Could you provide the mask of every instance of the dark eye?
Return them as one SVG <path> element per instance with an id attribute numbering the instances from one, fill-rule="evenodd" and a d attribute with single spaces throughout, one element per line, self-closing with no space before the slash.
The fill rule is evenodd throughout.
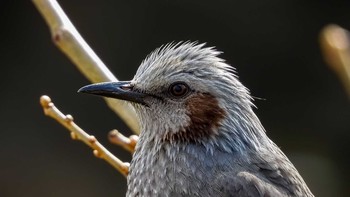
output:
<path id="1" fill-rule="evenodd" d="M 182 82 L 176 82 L 172 84 L 171 84 L 169 88 L 169 92 L 172 96 L 177 97 L 181 97 L 185 95 L 189 92 L 189 88 L 188 85 Z"/>

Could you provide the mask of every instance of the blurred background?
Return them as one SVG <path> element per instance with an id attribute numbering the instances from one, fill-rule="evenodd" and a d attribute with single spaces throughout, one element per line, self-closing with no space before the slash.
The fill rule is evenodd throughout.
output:
<path id="1" fill-rule="evenodd" d="M 315 195 L 320 197 L 333 196 L 349 196 L 350 192 L 349 148 L 350 130 L 350 100 L 337 76 L 325 63 L 319 45 L 319 33 L 324 26 L 330 23 L 334 23 L 350 30 L 350 1 L 346 0 L 303 1 L 297 0 L 198 1 L 134 1 L 60 0 L 59 2 L 81 34 L 104 62 L 121 81 L 131 79 L 142 60 L 154 49 L 167 42 L 186 40 L 205 42 L 224 52 L 221 57 L 237 68 L 240 79 L 251 91 L 254 96 L 262 98 L 255 101 L 257 113 L 271 138 L 275 141 L 294 163 Z M 107 132 L 115 128 L 127 135 L 131 134 L 123 122 L 107 107 L 101 98 L 76 94 L 77 88 L 90 83 L 75 67 L 52 43 L 48 27 L 30 0 L 20 1 L 0 0 L 0 55 L 1 59 L 0 134 L 0 196 L 7 197 L 40 196 L 83 196 L 87 197 L 106 196 L 124 196 L 126 189 L 126 179 L 105 162 L 94 157 L 91 150 L 80 142 L 71 140 L 68 131 L 53 120 L 45 116 L 39 103 L 39 97 L 44 94 L 48 94 L 63 112 L 72 114 L 77 124 L 96 137 L 116 155 L 125 161 L 130 161 L 131 155 L 120 148 L 110 144 L 107 139 Z"/>

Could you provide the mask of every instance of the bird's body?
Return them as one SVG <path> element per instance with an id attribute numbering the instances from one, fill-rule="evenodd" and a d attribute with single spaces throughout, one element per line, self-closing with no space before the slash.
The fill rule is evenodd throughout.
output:
<path id="1" fill-rule="evenodd" d="M 179 43 L 164 46 L 153 52 L 140 66 L 133 80 L 127 83 L 123 82 L 98 84 L 87 86 L 83 92 L 101 95 L 131 101 L 140 120 L 141 132 L 131 164 L 128 179 L 128 187 L 127 196 L 131 197 L 138 196 L 246 196 L 305 196 L 309 197 L 313 196 L 303 180 L 292 164 L 279 148 L 268 138 L 263 127 L 253 111 L 251 97 L 247 89 L 240 83 L 231 67 L 218 57 L 219 53 L 214 49 L 191 43 Z"/>
<path id="2" fill-rule="evenodd" d="M 206 150 L 197 146 L 188 145 L 179 150 L 171 145 L 166 145 L 161 148 L 155 147 L 153 148 L 158 149 L 157 153 L 147 150 L 147 152 L 136 152 L 133 161 L 128 181 L 128 192 L 127 196 L 201 196 L 205 197 L 212 196 L 248 196 L 252 197 L 259 196 L 312 196 L 308 191 L 301 178 L 298 175 L 290 174 L 296 170 L 289 161 L 285 161 L 285 157 L 277 158 L 271 157 L 271 151 L 260 152 L 258 155 L 255 153 L 244 153 L 244 155 L 228 153 L 221 151 L 216 151 L 212 154 L 208 154 Z M 253 162 L 250 157 L 255 158 Z"/>

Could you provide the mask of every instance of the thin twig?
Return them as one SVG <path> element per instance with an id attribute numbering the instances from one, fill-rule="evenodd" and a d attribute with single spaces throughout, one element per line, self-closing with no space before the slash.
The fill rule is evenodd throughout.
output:
<path id="1" fill-rule="evenodd" d="M 97 157 L 105 160 L 122 174 L 127 177 L 129 167 L 129 163 L 123 162 L 111 153 L 101 144 L 97 140 L 94 136 L 90 135 L 74 123 L 72 115 L 64 115 L 59 109 L 55 107 L 51 100 L 48 96 L 41 96 L 40 102 L 44 110 L 44 114 L 54 119 L 69 130 L 71 135 L 72 139 L 79 140 L 83 142 L 87 145 L 93 149 L 93 154 Z"/>
<path id="2" fill-rule="evenodd" d="M 132 135 L 128 138 L 123 135 L 117 130 L 112 130 L 111 132 L 110 130 L 108 137 L 110 142 L 112 143 L 120 146 L 132 153 L 134 152 L 136 144 L 138 140 L 138 136 L 136 135 Z"/>
<path id="3" fill-rule="evenodd" d="M 87 78 L 93 83 L 109 81 L 117 81 L 117 78 L 111 73 L 103 62 L 99 58 L 84 40 L 73 25 L 56 0 L 33 0 L 33 2 L 46 21 L 50 29 L 53 41 L 59 49 L 67 55 L 70 59 Z M 139 133 L 139 127 L 134 110 L 122 101 L 106 98 L 106 101 L 109 107 L 120 116 L 135 133 Z"/>
<path id="4" fill-rule="evenodd" d="M 350 98 L 350 43 L 349 32 L 339 26 L 335 25 L 327 25 L 321 32 L 320 40 L 323 51 L 324 57 L 329 66 L 334 70 L 341 80 L 348 93 Z"/>

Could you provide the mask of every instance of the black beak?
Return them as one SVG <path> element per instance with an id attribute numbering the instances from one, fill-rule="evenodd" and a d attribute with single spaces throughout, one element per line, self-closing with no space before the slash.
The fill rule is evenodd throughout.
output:
<path id="1" fill-rule="evenodd" d="M 88 85 L 83 87 L 78 90 L 79 93 L 86 93 L 96 95 L 113 98 L 129 101 L 142 104 L 147 105 L 144 100 L 148 95 L 146 94 L 134 91 L 133 87 L 130 83 L 129 81 L 123 81 L 119 82 L 111 82 L 99 83 Z"/>

